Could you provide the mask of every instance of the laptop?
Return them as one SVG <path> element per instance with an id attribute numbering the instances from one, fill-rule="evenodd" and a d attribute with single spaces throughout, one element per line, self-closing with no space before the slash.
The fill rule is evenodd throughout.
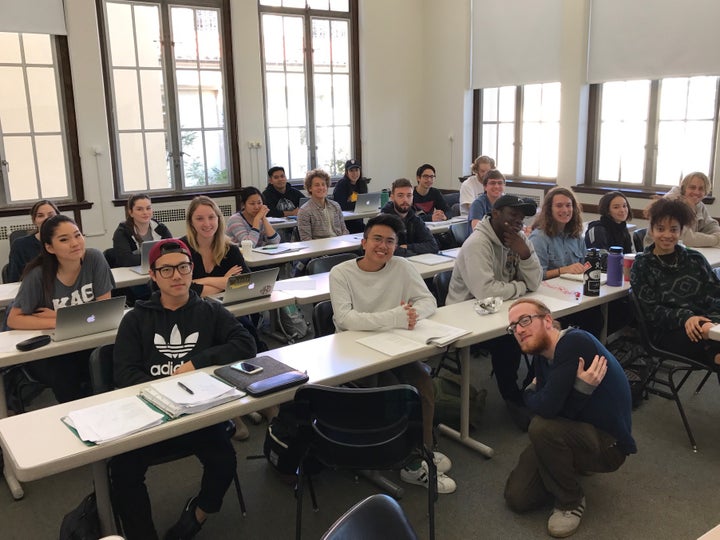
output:
<path id="1" fill-rule="evenodd" d="M 141 245 L 141 264 L 137 266 L 130 267 L 130 270 L 136 273 L 143 275 L 147 275 L 149 272 L 149 255 L 150 251 L 155 244 L 162 240 L 152 240 L 150 241 L 144 241 Z"/>
<path id="2" fill-rule="evenodd" d="M 381 192 L 374 192 L 372 193 L 358 194 L 355 206 L 354 213 L 359 214 L 379 212 L 381 200 Z"/>
<path id="3" fill-rule="evenodd" d="M 270 296 L 274 289 L 275 284 L 279 271 L 279 267 L 252 272 L 229 277 L 227 283 L 225 292 L 215 297 L 225 305 L 228 305 Z"/>
<path id="4" fill-rule="evenodd" d="M 105 331 L 117 329 L 124 314 L 126 300 L 125 295 L 102 300 L 68 306 L 58 309 L 56 313 L 56 330 L 51 334 L 53 341 L 62 341 L 73 338 L 85 336 Z"/>

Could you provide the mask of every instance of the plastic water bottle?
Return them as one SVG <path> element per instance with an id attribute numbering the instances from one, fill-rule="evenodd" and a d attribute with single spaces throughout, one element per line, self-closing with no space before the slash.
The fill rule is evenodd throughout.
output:
<path id="1" fill-rule="evenodd" d="M 586 268 L 584 274 L 583 294 L 586 296 L 599 296 L 600 292 L 601 262 L 598 249 L 594 248 L 587 249 L 585 264 Z"/>
<path id="2" fill-rule="evenodd" d="M 607 285 L 609 286 L 618 287 L 622 285 L 623 279 L 623 249 L 619 246 L 612 246 L 609 250 L 607 261 Z"/>

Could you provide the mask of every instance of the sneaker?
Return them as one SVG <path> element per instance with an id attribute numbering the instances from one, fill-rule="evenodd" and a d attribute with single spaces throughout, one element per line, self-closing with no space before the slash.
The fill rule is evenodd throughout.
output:
<path id="1" fill-rule="evenodd" d="M 428 465 L 423 460 L 420 467 L 416 470 L 411 470 L 406 467 L 401 470 L 400 474 L 402 481 L 409 483 L 423 486 L 427 488 L 429 481 Z M 456 482 L 443 473 L 437 473 L 437 492 L 440 494 L 448 494 L 453 493 L 456 489 Z"/>
<path id="2" fill-rule="evenodd" d="M 585 498 L 583 497 L 579 504 L 575 509 L 567 510 L 554 509 L 548 521 L 548 531 L 550 535 L 556 538 L 565 538 L 575 533 L 579 526 L 585 509 Z"/>
<path id="3" fill-rule="evenodd" d="M 232 437 L 233 440 L 239 441 L 243 441 L 249 439 L 249 431 L 241 416 L 231 419 L 235 426 L 235 432 Z"/>
<path id="4" fill-rule="evenodd" d="M 195 510 L 197 506 L 197 497 L 192 497 L 187 501 L 179 520 L 165 533 L 164 540 L 188 540 L 193 538 L 202 529 L 202 523 L 198 522 L 195 516 Z"/>
<path id="5" fill-rule="evenodd" d="M 452 462 L 447 456 L 440 452 L 435 451 L 433 454 L 433 460 L 435 464 L 438 473 L 446 473 L 450 470 L 452 466 Z"/>

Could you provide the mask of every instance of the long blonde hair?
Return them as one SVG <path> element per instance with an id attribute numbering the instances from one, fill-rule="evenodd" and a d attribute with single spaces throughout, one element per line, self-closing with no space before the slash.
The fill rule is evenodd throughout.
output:
<path id="1" fill-rule="evenodd" d="M 213 199 L 204 195 L 200 195 L 193 198 L 186 212 L 186 227 L 188 242 L 191 248 L 195 251 L 199 251 L 199 244 L 197 240 L 196 232 L 192 224 L 192 217 L 199 206 L 203 205 L 212 208 L 218 219 L 218 226 L 213 238 L 211 246 L 212 260 L 217 267 L 220 263 L 227 253 L 231 244 L 230 240 L 225 234 L 225 222 L 224 217 L 218 206 Z"/>

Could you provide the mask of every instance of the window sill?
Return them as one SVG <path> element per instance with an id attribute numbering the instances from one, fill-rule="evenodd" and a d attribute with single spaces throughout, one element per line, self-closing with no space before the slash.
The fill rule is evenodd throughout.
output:
<path id="1" fill-rule="evenodd" d="M 240 192 L 240 188 L 231 188 L 201 192 L 167 193 L 157 193 L 147 192 L 148 196 L 152 199 L 153 203 L 165 203 L 181 201 L 188 201 L 199 195 L 206 195 L 212 198 L 225 197 L 238 197 Z M 114 206 L 123 207 L 125 206 L 130 195 L 127 198 L 115 199 L 112 202 Z"/>
<path id="2" fill-rule="evenodd" d="M 29 217 L 30 211 L 34 203 L 34 201 L 32 204 L 12 206 L 8 206 L 0 209 L 0 217 L 8 217 L 21 215 Z M 94 203 L 84 200 L 85 201 L 60 203 L 54 201 L 61 212 L 67 212 L 69 211 L 76 212 L 80 210 L 86 210 L 92 208 Z"/>

